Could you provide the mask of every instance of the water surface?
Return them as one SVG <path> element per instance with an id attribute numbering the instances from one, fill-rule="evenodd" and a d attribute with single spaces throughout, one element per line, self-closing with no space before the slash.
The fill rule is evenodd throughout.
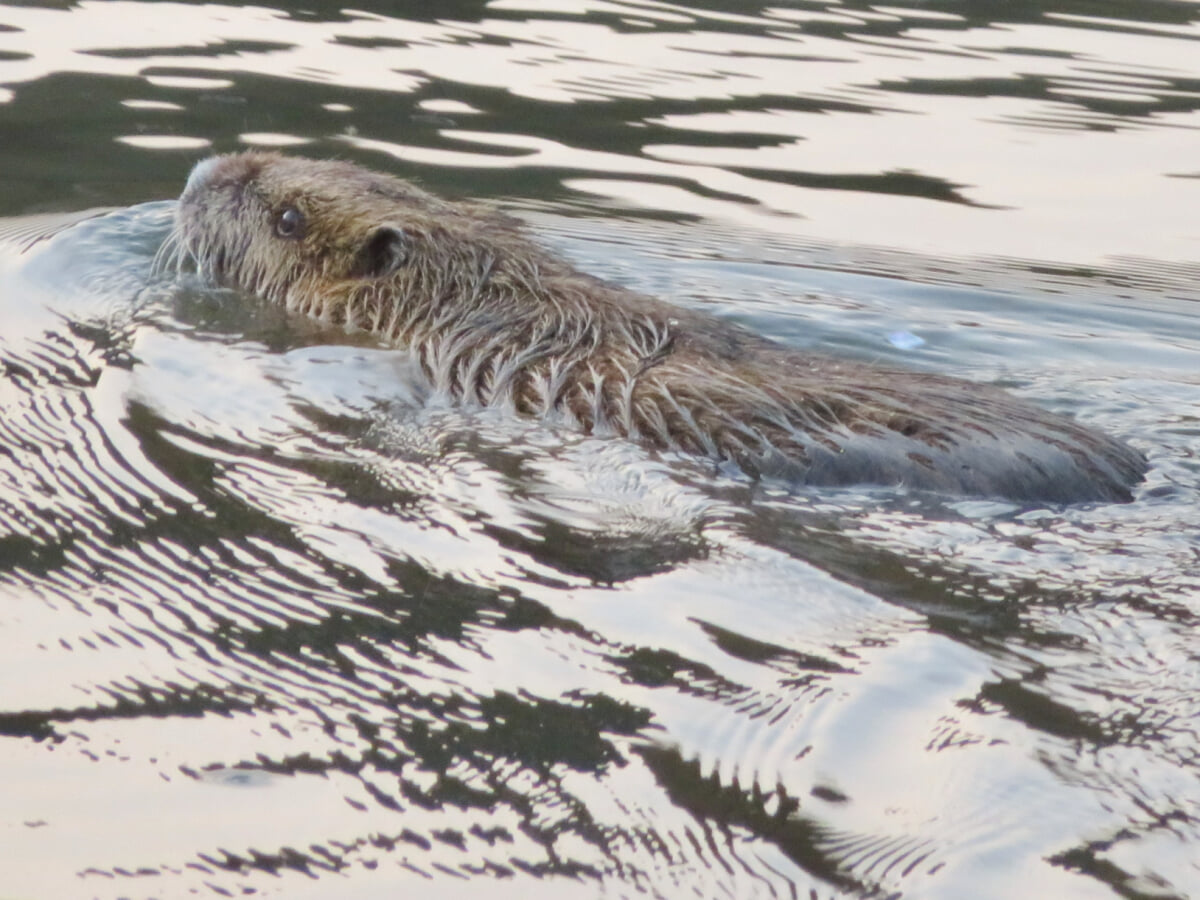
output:
<path id="1" fill-rule="evenodd" d="M 0 645 L 0 865 L 4 897 L 334 896 L 659 897 L 1199 897 L 1200 325 L 1196 302 L 1200 6 L 1194 3 L 948 4 L 496 3 L 278 7 L 118 2 L 0 8 Z M 1152 461 L 1132 504 L 1037 509 L 868 489 L 802 490 L 750 481 L 694 461 L 430 399 L 408 357 L 189 280 L 153 280 L 149 269 L 188 169 L 203 154 L 249 146 L 357 160 L 454 196 L 491 199 L 523 215 L 540 237 L 597 275 L 738 321 L 786 343 L 993 382 L 1132 442 Z"/>

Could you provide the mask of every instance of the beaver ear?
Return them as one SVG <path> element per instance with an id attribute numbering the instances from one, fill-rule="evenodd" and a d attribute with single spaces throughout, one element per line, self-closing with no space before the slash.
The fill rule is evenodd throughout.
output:
<path id="1" fill-rule="evenodd" d="M 358 253 L 350 272 L 351 277 L 368 278 L 380 278 L 388 276 L 408 263 L 410 255 L 410 241 L 405 232 L 399 227 L 388 225 L 382 225 L 375 229 L 368 238 Z"/>

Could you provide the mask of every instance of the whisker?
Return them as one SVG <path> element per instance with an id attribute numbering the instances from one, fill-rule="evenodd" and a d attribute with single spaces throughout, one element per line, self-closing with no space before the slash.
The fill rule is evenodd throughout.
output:
<path id="1" fill-rule="evenodd" d="M 150 272 L 151 279 L 158 279 L 169 273 L 174 274 L 178 272 L 182 266 L 184 254 L 184 246 L 178 229 L 172 229 L 157 250 L 151 263 Z M 176 271 L 171 273 L 172 268 Z"/>

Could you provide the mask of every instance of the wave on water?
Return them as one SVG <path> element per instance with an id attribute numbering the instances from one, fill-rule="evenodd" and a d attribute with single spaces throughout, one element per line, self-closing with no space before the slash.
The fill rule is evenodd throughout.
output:
<path id="1" fill-rule="evenodd" d="M 7 273 L 0 305 L 0 683 L 13 686 L 0 713 L 0 755 L 12 776 L 6 860 L 18 892 L 118 898 L 140 890 L 229 894 L 284 886 L 289 896 L 398 890 L 470 882 L 490 895 L 822 896 L 1058 896 L 1090 881 L 1141 891 L 1148 859 L 1165 885 L 1195 884 L 1196 790 L 1196 551 L 1195 437 L 1181 378 L 1160 372 L 1124 387 L 1146 402 L 1124 409 L 1099 379 L 1093 413 L 1128 422 L 1156 466 L 1134 504 L 1035 510 L 866 490 L 800 490 L 748 481 L 705 465 L 484 410 L 446 406 L 428 393 L 406 353 L 353 341 L 228 292 L 148 276 L 171 206 L 153 203 L 73 224 L 41 220 L 5 225 Z M 729 294 L 794 291 L 804 271 L 747 265 L 724 273 Z M 644 276 L 707 289 L 717 270 L 700 259 L 669 258 Z M 809 288 L 845 313 L 847 290 L 816 269 Z"/>

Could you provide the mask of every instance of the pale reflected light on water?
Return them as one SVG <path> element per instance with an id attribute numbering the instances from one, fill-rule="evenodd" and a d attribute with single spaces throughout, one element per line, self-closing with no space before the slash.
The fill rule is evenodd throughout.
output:
<path id="1" fill-rule="evenodd" d="M 695 202 L 655 209 L 721 219 L 729 197 L 751 202 L 760 228 L 943 255 L 974 253 L 1091 263 L 1116 254 L 1190 260 L 1198 247 L 1191 216 L 1200 189 L 1190 129 L 1200 93 L 1195 77 L 1196 22 L 1144 32 L 1088 16 L 1041 16 L 1037 22 L 975 22 L 937 11 L 807 10 L 767 9 L 761 18 L 641 4 L 630 10 L 646 27 L 630 27 L 614 4 L 545 11 L 536 22 L 510 17 L 524 10 L 492 3 L 495 19 L 419 22 L 348 11 L 333 22 L 309 20 L 273 10 L 130 3 L 5 10 L 10 34 L 0 34 L 0 47 L 15 56 L 0 63 L 0 79 L 17 84 L 78 70 L 236 100 L 235 82 L 212 73 L 332 83 L 347 95 L 358 89 L 400 97 L 438 86 L 445 92 L 502 89 L 515 100 L 586 109 L 594 104 L 640 103 L 646 110 L 613 126 L 637 151 L 603 152 L 553 136 L 438 128 L 439 145 L 366 136 L 353 117 L 344 125 L 359 147 L 431 167 L 539 166 L 686 184 L 686 198 L 713 192 L 726 199 L 697 208 Z M 172 135 L 126 135 L 120 138 L 141 149 L 194 148 L 211 135 L 176 135 L 185 118 L 164 113 L 158 120 Z M 609 201 L 638 208 L 638 193 L 590 177 L 584 187 Z M 131 34 L 121 12 L 146 24 Z M 772 218 L 778 213 L 803 216 L 806 224 Z"/>
<path id="2" fill-rule="evenodd" d="M 0 7 L 0 213 L 0 273 L 0 896 L 15 897 L 330 896 L 984 898 L 1199 897 L 1200 316 L 1196 314 L 1200 8 L 1186 3 L 1080 4 L 1034 11 L 984 4 L 809 3 L 787 6 L 501 0 L 414 12 L 132 3 Z M 175 197 L 197 156 L 249 146 L 356 159 L 450 194 L 507 203 L 548 243 L 597 275 L 735 320 L 786 343 L 995 382 L 1136 444 L 1152 465 L 1132 504 L 1043 509 L 878 490 L 798 490 L 490 410 L 454 408 L 434 398 L 409 356 L 196 283 L 149 276 L 172 212 Z"/>

